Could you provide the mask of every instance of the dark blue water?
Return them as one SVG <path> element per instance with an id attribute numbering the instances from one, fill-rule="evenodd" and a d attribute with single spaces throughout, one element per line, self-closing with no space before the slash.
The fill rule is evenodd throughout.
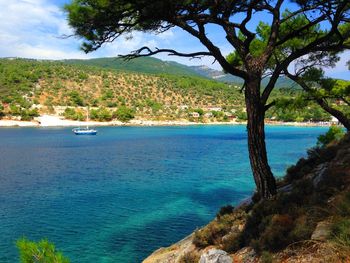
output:
<path id="1" fill-rule="evenodd" d="M 0 128 L 0 263 L 11 263 L 19 261 L 14 241 L 23 235 L 36 241 L 44 237 L 55 243 L 57 247 L 74 262 L 84 263 L 97 262 L 139 262 L 153 250 L 177 241 L 190 233 L 197 227 L 204 225 L 213 218 L 220 206 L 230 203 L 235 204 L 250 195 L 254 187 L 248 160 L 245 126 L 195 126 L 191 127 L 119 127 L 99 128 L 98 136 L 76 136 L 67 128 L 38 129 L 34 128 Z M 314 145 L 318 135 L 325 132 L 324 128 L 267 127 L 267 140 L 270 163 L 276 175 L 282 175 L 286 168 L 303 155 L 306 149 Z"/>

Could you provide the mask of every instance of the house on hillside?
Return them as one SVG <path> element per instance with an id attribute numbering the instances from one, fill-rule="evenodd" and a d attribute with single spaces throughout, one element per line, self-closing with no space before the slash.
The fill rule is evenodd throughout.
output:
<path id="1" fill-rule="evenodd" d="M 208 111 L 222 111 L 222 108 L 221 107 L 217 107 L 211 106 L 213 107 L 206 107 L 205 110 Z"/>
<path id="2" fill-rule="evenodd" d="M 208 118 L 212 118 L 213 117 L 213 113 L 212 112 L 208 112 L 204 114 L 204 117 Z"/>
<path id="3" fill-rule="evenodd" d="M 230 120 L 232 120 L 236 119 L 236 116 L 230 112 L 224 112 L 225 116 Z"/>
<path id="4" fill-rule="evenodd" d="M 340 125 L 340 123 L 338 119 L 336 117 L 332 116 L 330 122 L 331 125 Z"/>
<path id="5" fill-rule="evenodd" d="M 180 105 L 178 108 L 181 110 L 187 110 L 189 108 L 188 105 Z"/>
<path id="6" fill-rule="evenodd" d="M 194 118 L 199 118 L 200 116 L 201 115 L 197 112 L 192 112 L 191 111 L 190 116 Z"/>

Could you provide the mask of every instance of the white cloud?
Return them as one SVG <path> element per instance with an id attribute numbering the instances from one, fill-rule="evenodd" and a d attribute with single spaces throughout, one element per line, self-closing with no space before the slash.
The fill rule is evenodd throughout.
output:
<path id="1" fill-rule="evenodd" d="M 132 39 L 122 38 L 113 43 L 104 45 L 105 46 L 98 51 L 87 55 L 79 49 L 81 41 L 74 37 L 68 38 L 61 38 L 65 35 L 72 35 L 73 32 L 66 21 L 66 17 L 62 10 L 57 6 L 49 3 L 48 0 L 18 0 L 12 1 L 4 0 L 0 0 L 0 16 L 2 20 L 0 24 L 0 37 L 1 41 L 0 52 L 0 57 L 19 57 L 45 59 L 84 58 L 88 58 L 102 56 L 114 56 L 118 54 L 125 54 L 140 47 L 143 43 L 151 44 L 155 46 L 157 42 L 145 39 L 145 35 L 141 33 L 134 33 Z"/>

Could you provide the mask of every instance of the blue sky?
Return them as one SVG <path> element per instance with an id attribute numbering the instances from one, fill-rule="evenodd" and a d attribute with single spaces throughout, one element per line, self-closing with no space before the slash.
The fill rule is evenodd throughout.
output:
<path id="1" fill-rule="evenodd" d="M 43 59 L 87 58 L 106 57 L 110 57 L 127 53 L 138 48 L 146 45 L 151 47 L 168 48 L 172 48 L 182 52 L 204 51 L 205 50 L 198 41 L 179 29 L 173 29 L 163 34 L 157 35 L 144 34 L 138 32 L 134 33 L 132 39 L 128 39 L 122 38 L 115 42 L 104 46 L 98 51 L 88 54 L 83 53 L 79 48 L 81 40 L 74 38 L 63 39 L 59 36 L 72 34 L 72 30 L 68 26 L 62 6 L 70 0 L 0 0 L 0 15 L 1 19 L 0 28 L 0 57 L 19 57 Z M 342 54 L 341 59 L 335 68 L 325 70 L 328 76 L 344 79 L 350 79 L 350 73 L 346 66 L 346 61 L 350 60 L 350 51 Z M 161 55 L 157 57 L 166 60 L 172 60 L 189 65 L 207 65 L 213 68 L 220 69 L 218 63 L 212 64 L 213 60 L 211 58 L 195 59 L 179 58 L 172 56 Z M 219 28 L 212 26 L 208 31 L 209 35 L 221 49 L 225 56 L 232 51 Z M 258 22 L 253 21 L 252 27 Z M 264 20 L 264 15 L 260 17 Z"/>

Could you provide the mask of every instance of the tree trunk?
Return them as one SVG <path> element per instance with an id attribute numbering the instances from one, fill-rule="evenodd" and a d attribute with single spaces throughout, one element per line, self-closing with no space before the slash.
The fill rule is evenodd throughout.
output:
<path id="1" fill-rule="evenodd" d="M 338 121 L 348 130 L 346 131 L 350 131 L 350 120 L 345 114 L 338 110 L 328 105 L 328 103 L 322 99 L 316 99 L 316 102 L 327 112 L 333 116 L 338 119 Z"/>
<path id="2" fill-rule="evenodd" d="M 265 105 L 262 104 L 260 98 L 260 78 L 253 78 L 255 79 L 245 81 L 245 98 L 248 122 L 247 121 L 248 139 L 248 148 L 251 167 L 259 196 L 263 199 L 269 199 L 276 194 L 276 182 L 268 163 L 265 141 L 264 121 L 265 113 Z"/>

